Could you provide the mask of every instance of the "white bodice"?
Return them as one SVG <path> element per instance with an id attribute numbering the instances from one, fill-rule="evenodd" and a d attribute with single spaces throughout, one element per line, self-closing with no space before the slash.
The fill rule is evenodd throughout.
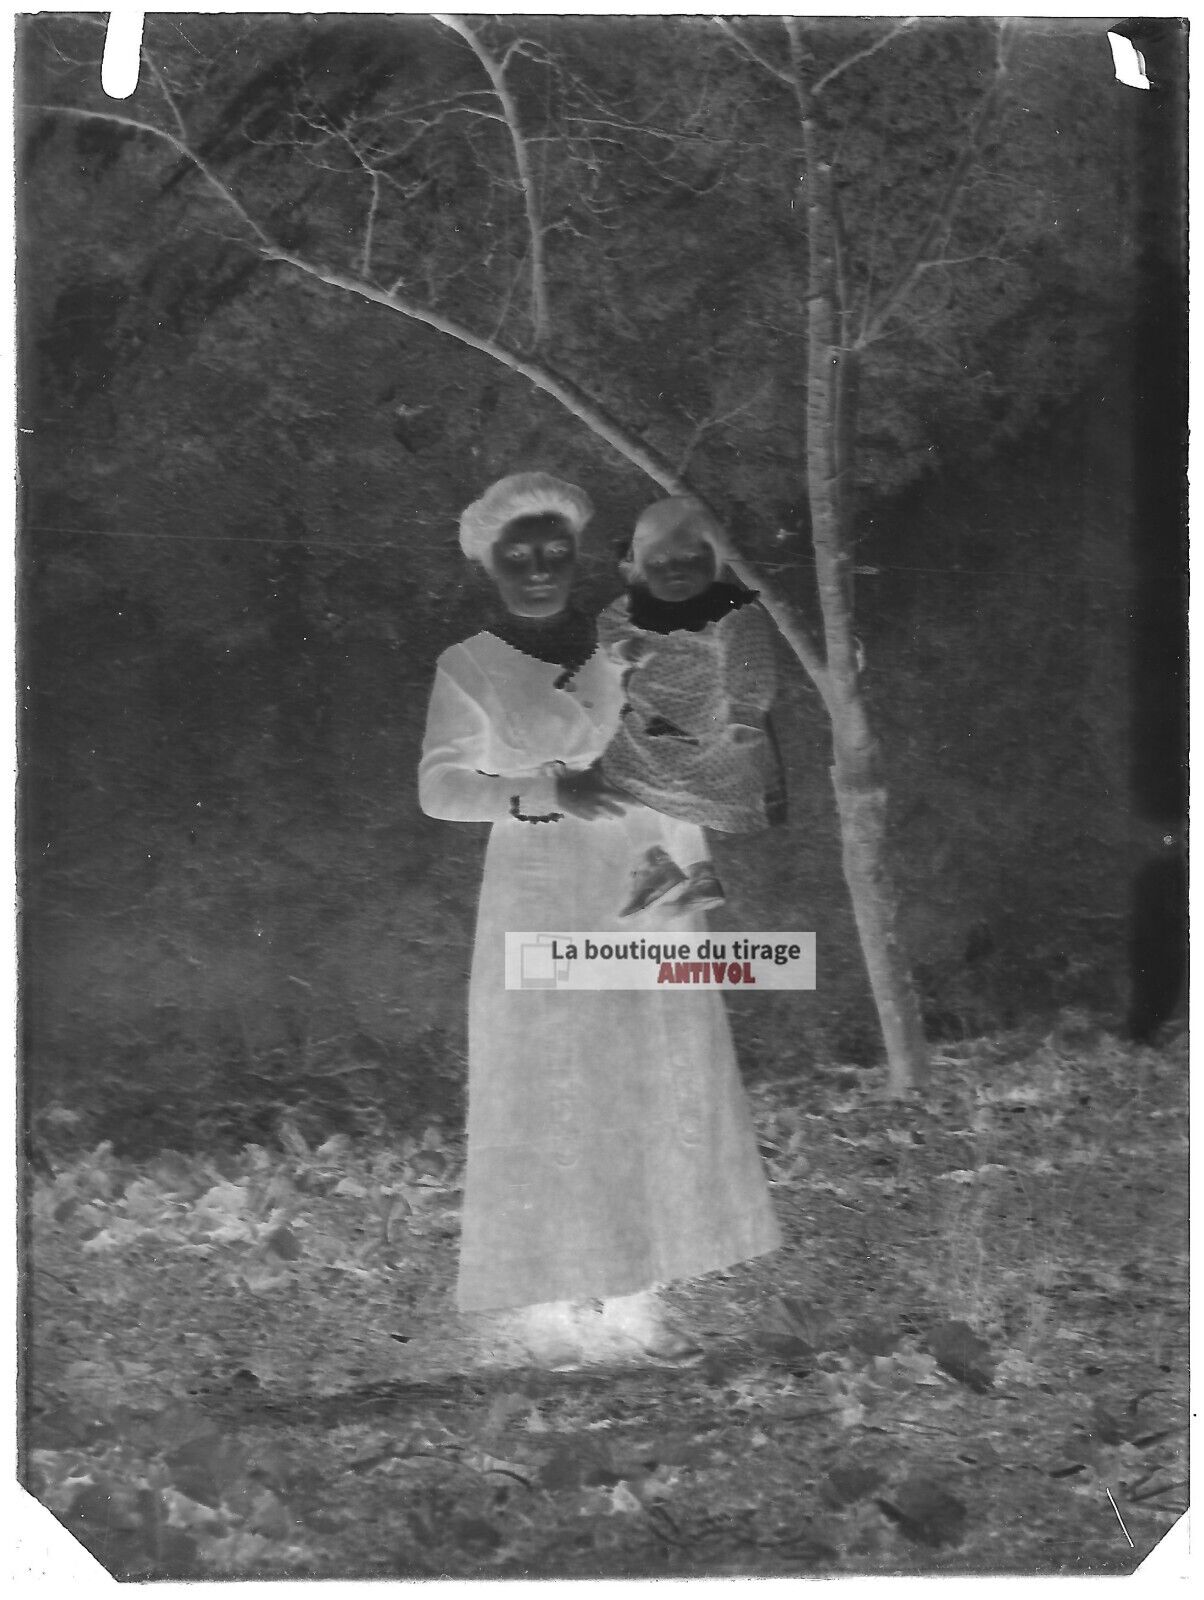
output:
<path id="1" fill-rule="evenodd" d="M 426 814 L 450 820 L 496 820 L 509 815 L 516 780 L 522 780 L 523 812 L 554 810 L 554 777 L 560 769 L 583 770 L 599 758 L 615 733 L 624 701 L 620 668 L 600 649 L 562 688 L 555 685 L 565 675 L 561 667 L 530 657 L 487 632 L 447 649 L 438 660 L 419 772 L 420 803 Z"/>

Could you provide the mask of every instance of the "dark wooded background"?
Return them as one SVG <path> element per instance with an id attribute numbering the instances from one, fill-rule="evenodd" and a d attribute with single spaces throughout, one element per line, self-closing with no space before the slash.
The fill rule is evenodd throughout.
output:
<path id="1" fill-rule="evenodd" d="M 617 591 L 613 552 L 654 487 L 517 377 L 439 335 L 256 257 L 192 171 L 149 138 L 29 110 L 20 128 L 22 879 L 23 1021 L 30 1114 L 60 1103 L 80 1113 L 82 1134 L 137 1148 L 263 1136 L 284 1105 L 317 1127 L 370 1130 L 458 1110 L 463 1087 L 464 997 L 484 830 L 420 816 L 413 778 L 435 655 L 477 627 L 487 595 L 455 547 L 457 511 L 500 473 L 540 465 L 584 483 L 597 502 L 584 598 L 599 606 Z M 1183 30 L 1171 22 L 1144 47 L 1158 69 L 1148 95 L 1114 84 L 1102 29 L 1072 28 L 1030 51 L 994 160 L 1008 180 L 970 219 L 1014 207 L 1016 265 L 923 309 L 923 316 L 882 347 L 867 379 L 859 487 L 857 607 L 873 709 L 888 752 L 896 859 L 928 1030 L 937 1039 L 1030 1024 L 1075 1006 L 1150 1035 L 1176 1005 L 1183 934 Z M 540 20 L 527 29 L 632 109 L 690 89 L 706 138 L 652 161 L 643 135 L 619 138 L 608 235 L 566 200 L 551 273 L 563 307 L 562 359 L 634 428 L 681 446 L 700 417 L 751 402 L 704 441 L 690 470 L 725 505 L 744 544 L 808 605 L 800 345 L 788 188 L 780 156 L 787 112 L 689 20 Z M 361 220 L 297 154 L 287 95 L 318 94 L 325 114 L 422 88 L 458 93 L 473 61 L 425 18 L 153 18 L 149 40 L 173 64 L 192 50 L 222 71 L 190 80 L 185 105 L 213 165 L 299 249 L 357 248 Z M 817 992 L 732 1005 L 743 1064 L 750 1075 L 804 1072 L 813 1059 L 873 1062 L 880 1048 L 841 875 L 822 709 L 784 649 L 780 725 L 792 784 L 788 830 L 716 844 L 732 902 L 725 925 L 819 932 Z M 941 169 L 934 96 L 955 126 L 980 42 L 973 19 L 926 30 L 928 80 L 881 57 L 847 100 L 850 209 L 870 186 L 875 133 L 887 139 L 903 219 L 924 200 L 923 172 Z M 422 159 L 413 246 L 447 303 L 471 312 L 483 290 L 499 180 L 477 147 L 434 143 Z M 21 100 L 96 105 L 99 38 L 53 15 L 22 24 Z"/>

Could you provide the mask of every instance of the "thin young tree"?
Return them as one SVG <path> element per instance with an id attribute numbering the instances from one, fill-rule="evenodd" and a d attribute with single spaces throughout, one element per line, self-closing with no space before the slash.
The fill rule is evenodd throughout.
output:
<path id="1" fill-rule="evenodd" d="M 51 64 L 65 88 L 28 108 L 44 118 L 104 127 L 157 146 L 173 165 L 165 183 L 201 191 L 205 225 L 223 216 L 262 265 L 284 269 L 423 325 L 532 385 L 664 491 L 715 497 L 707 452 L 739 418 L 768 429 L 766 391 L 777 377 L 803 399 L 797 413 L 772 420 L 803 468 L 815 583 L 812 602 L 791 592 L 734 540 L 724 554 L 738 577 L 757 588 L 829 716 L 844 869 L 887 1054 L 889 1091 L 898 1096 L 922 1083 L 927 1053 L 888 862 L 886 771 L 865 698 L 853 592 L 860 399 L 876 403 L 874 357 L 902 326 L 950 360 L 954 276 L 986 264 L 1006 284 L 1006 239 L 984 232 L 981 195 L 970 245 L 954 241 L 959 208 L 983 173 L 989 133 L 1005 99 L 1008 30 L 978 23 L 969 44 L 933 46 L 949 103 L 939 159 L 912 175 L 900 161 L 872 180 L 859 109 L 887 92 L 916 95 L 894 57 L 926 30 L 912 22 L 865 24 L 852 34 L 799 24 L 649 22 L 637 41 L 649 58 L 623 75 L 599 59 L 596 34 L 561 19 L 535 26 L 442 15 L 419 23 L 424 53 L 363 53 L 336 54 L 343 35 L 325 30 L 282 52 L 278 35 L 250 40 L 269 60 L 231 93 L 214 70 L 230 26 L 219 18 L 190 31 L 190 52 L 153 27 L 143 51 L 141 88 L 127 111 L 99 94 L 99 53 L 79 44 L 100 25 L 76 18 L 55 31 Z M 755 241 L 777 252 L 779 285 L 737 316 L 747 349 L 716 339 L 699 357 L 711 387 L 700 416 L 678 396 L 650 417 L 611 343 L 640 347 L 642 310 L 673 298 L 648 281 L 633 297 L 614 285 L 640 279 L 640 228 L 653 192 L 658 220 L 722 187 L 739 200 L 745 164 L 757 165 L 744 216 L 756 228 L 773 184 L 787 196 L 783 227 Z M 624 337 L 604 339 L 589 324 L 598 320 Z M 899 210 L 892 186 L 915 202 Z"/>
<path id="2" fill-rule="evenodd" d="M 947 256 L 952 221 L 982 140 L 1003 92 L 1007 69 L 1006 30 L 999 26 L 995 65 L 935 204 L 917 222 L 913 238 L 892 275 L 879 289 L 857 281 L 834 172 L 835 156 L 820 109 L 824 93 L 843 76 L 891 45 L 913 23 L 904 20 L 831 66 L 821 67 L 798 18 L 785 18 L 788 52 L 780 64 L 766 55 L 732 22 L 719 24 L 740 50 L 789 91 L 796 105 L 801 135 L 800 199 L 807 220 L 807 404 L 805 420 L 808 500 L 825 650 L 824 678 L 816 683 L 831 721 L 833 742 L 832 780 L 840 817 L 844 870 L 887 1052 L 891 1090 L 900 1092 L 917 1084 L 926 1064 L 926 1047 L 909 965 L 900 935 L 898 895 L 889 870 L 886 836 L 887 790 L 881 750 L 862 694 L 860 651 L 854 627 L 851 489 L 863 352 L 883 333 L 924 273 Z"/>

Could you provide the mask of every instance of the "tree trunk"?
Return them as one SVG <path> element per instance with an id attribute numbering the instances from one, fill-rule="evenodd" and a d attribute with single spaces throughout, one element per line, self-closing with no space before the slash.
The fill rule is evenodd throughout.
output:
<path id="1" fill-rule="evenodd" d="M 841 831 L 843 868 L 887 1055 L 889 1092 L 896 1097 L 919 1085 L 927 1073 L 927 1049 L 908 961 L 899 932 L 898 896 L 888 868 L 886 850 L 886 790 L 881 778 L 880 748 L 871 728 L 860 684 L 860 653 L 852 622 L 852 549 L 848 525 L 847 484 L 857 386 L 857 356 L 839 336 L 837 310 L 841 291 L 835 218 L 831 210 L 830 170 L 820 159 L 812 106 L 800 73 L 798 91 L 804 137 L 804 193 L 809 255 L 807 411 L 808 490 L 817 581 L 827 655 L 826 705 L 832 722 L 834 754 L 832 773 Z"/>
<path id="2" fill-rule="evenodd" d="M 887 865 L 886 828 L 887 791 L 882 785 L 869 785 L 850 775 L 841 759 L 838 738 L 836 759 L 831 770 L 841 829 L 843 872 L 848 886 L 863 955 L 887 1053 L 889 1094 L 897 1098 L 921 1084 L 928 1065 L 927 1047 L 907 956 L 898 927 L 898 896 Z"/>

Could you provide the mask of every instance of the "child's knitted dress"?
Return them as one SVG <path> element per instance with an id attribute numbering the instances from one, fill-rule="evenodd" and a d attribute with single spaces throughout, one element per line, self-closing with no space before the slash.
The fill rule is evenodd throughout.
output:
<path id="1" fill-rule="evenodd" d="M 599 640 L 614 654 L 634 664 L 626 683 L 627 703 L 618 728 L 600 763 L 606 779 L 660 813 L 724 832 L 756 832 L 782 819 L 781 765 L 766 717 L 777 686 L 770 626 L 753 593 L 718 582 L 695 600 L 677 603 L 659 602 L 637 587 L 608 607 L 599 618 Z"/>

